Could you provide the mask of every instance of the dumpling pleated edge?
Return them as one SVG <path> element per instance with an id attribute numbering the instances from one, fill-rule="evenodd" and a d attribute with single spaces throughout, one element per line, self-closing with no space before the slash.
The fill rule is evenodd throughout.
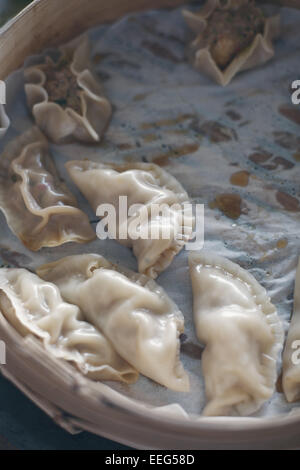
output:
<path id="1" fill-rule="evenodd" d="M 271 389 L 274 394 L 277 377 L 277 365 L 279 357 L 283 347 L 284 335 L 282 322 L 277 313 L 276 307 L 272 304 L 266 290 L 258 282 L 255 277 L 237 264 L 221 256 L 204 251 L 199 253 L 195 252 L 190 254 L 189 258 L 190 272 L 198 266 L 221 269 L 225 274 L 236 278 L 243 283 L 251 287 L 253 298 L 263 314 L 267 324 L 269 327 L 273 337 L 272 347 L 269 355 L 262 354 L 262 365 L 267 384 L 270 389 L 270 398 L 272 394 Z M 255 413 L 262 406 L 262 402 L 267 400 L 263 400 L 252 408 L 250 404 L 249 411 L 246 404 L 244 415 L 249 415 Z M 195 286 L 193 286 L 193 291 L 195 296 Z M 194 310 L 194 317 L 196 313 Z"/>
<path id="2" fill-rule="evenodd" d="M 180 392 L 188 392 L 190 389 L 190 384 L 189 377 L 180 359 L 180 336 L 184 331 L 184 317 L 176 305 L 163 289 L 152 279 L 145 275 L 137 273 L 127 268 L 112 263 L 100 255 L 94 254 L 85 254 L 81 255 L 69 256 L 52 263 L 46 265 L 40 266 L 37 270 L 38 275 L 43 279 L 53 282 L 60 288 L 64 298 L 64 296 L 62 284 L 69 268 L 74 275 L 83 281 L 91 279 L 94 272 L 103 268 L 117 272 L 124 276 L 137 285 L 155 294 L 165 302 L 169 310 L 168 315 L 172 312 L 176 328 L 176 357 L 174 357 L 173 372 L 175 375 L 168 380 L 159 381 L 149 375 L 148 377 L 172 390 Z M 130 361 L 124 354 L 124 358 L 130 363 Z M 138 370 L 137 366 L 133 364 L 132 365 Z M 84 268 L 80 265 L 84 262 Z M 122 356 L 121 350 L 119 353 Z"/>
<path id="3" fill-rule="evenodd" d="M 93 326 L 83 321 L 81 313 L 77 306 L 64 302 L 61 297 L 58 289 L 54 284 L 44 281 L 34 274 L 24 269 L 14 268 L 0 268 L 0 312 L 19 338 L 20 343 L 24 343 L 25 349 L 28 338 L 34 338 L 49 355 L 65 364 L 70 364 L 85 377 L 93 381 L 119 381 L 128 384 L 136 383 L 139 373 L 118 355 L 108 340 Z M 24 282 L 31 283 L 34 290 L 34 296 L 41 297 L 41 307 L 40 312 L 35 308 L 31 312 L 27 305 L 29 298 L 22 298 L 22 292 L 25 287 Z M 48 311 L 47 315 L 43 316 L 46 304 Z"/>
<path id="4" fill-rule="evenodd" d="M 208 47 L 197 49 L 197 37 L 190 45 L 193 66 L 201 72 L 202 71 L 207 75 L 214 79 L 220 85 L 225 86 L 229 84 L 236 74 L 263 64 L 272 59 L 275 53 L 272 41 L 279 37 L 281 29 L 280 15 L 278 14 L 266 18 L 264 30 L 263 34 L 257 34 L 251 44 L 239 53 L 224 70 L 217 65 Z M 197 14 L 187 10 L 183 10 L 183 15 L 186 22 L 190 29 L 197 34 L 201 33 L 205 28 L 209 17 L 216 8 L 228 9 L 235 0 L 229 0 L 222 6 L 219 0 L 208 0 L 201 10 Z M 245 0 L 237 0 L 241 3 Z"/>
<path id="5" fill-rule="evenodd" d="M 43 70 L 44 64 L 34 65 L 25 69 L 24 74 L 26 82 L 25 86 L 25 90 L 28 106 L 32 112 L 38 127 L 47 135 L 49 139 L 58 144 L 76 140 L 80 142 L 92 143 L 100 142 L 102 137 L 108 126 L 112 115 L 112 107 L 108 99 L 103 96 L 103 91 L 102 86 L 91 71 L 90 56 L 90 46 L 88 36 L 84 35 L 59 48 L 63 58 L 70 58 L 70 69 L 77 81 L 78 87 L 80 88 L 81 114 L 68 106 L 65 110 L 59 104 L 49 101 L 49 96 L 44 86 L 46 81 L 46 76 Z M 49 60 L 55 67 L 55 63 L 50 59 Z"/>

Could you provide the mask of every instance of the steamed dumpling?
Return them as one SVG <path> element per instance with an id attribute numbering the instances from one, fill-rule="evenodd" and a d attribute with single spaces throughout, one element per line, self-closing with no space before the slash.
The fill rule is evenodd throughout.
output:
<path id="1" fill-rule="evenodd" d="M 294 299 L 294 310 L 284 351 L 283 358 L 283 389 L 286 397 L 289 402 L 292 402 L 300 400 L 300 258 L 299 260 L 296 277 Z"/>
<path id="2" fill-rule="evenodd" d="M 273 40 L 279 36 L 280 30 L 280 15 L 266 16 L 253 0 L 207 0 L 198 13 L 184 10 L 183 15 L 189 27 L 197 36 L 189 46 L 189 56 L 195 68 L 211 77 L 218 83 L 224 86 L 228 84 L 237 73 L 265 63 L 274 56 Z"/>
<path id="3" fill-rule="evenodd" d="M 110 103 L 104 96 L 104 92 L 101 84 L 91 69 L 90 56 L 90 45 L 87 35 L 59 48 L 60 57 L 58 61 L 54 61 L 51 57 L 47 57 L 43 63 L 25 69 L 24 73 L 26 82 L 25 89 L 28 106 L 32 112 L 37 125 L 47 136 L 52 141 L 59 144 L 74 140 L 91 143 L 100 141 L 110 121 L 112 110 Z"/>
<path id="4" fill-rule="evenodd" d="M 179 354 L 180 344 L 179 337 L 184 329 L 184 320 L 182 314 L 160 286 L 147 277 L 116 266 L 98 255 L 83 255 L 71 256 L 41 267 L 37 270 L 40 277 L 57 285 L 64 299 L 79 306 L 87 320 L 101 330 L 105 336 L 109 339 L 119 354 L 138 371 L 157 382 L 173 390 L 185 392 L 189 390 L 189 379 L 180 361 Z"/>
<path id="5" fill-rule="evenodd" d="M 282 326 L 275 309 L 264 288 L 260 286 L 253 276 L 236 264 L 231 262 L 224 258 L 206 253 L 193 253 L 190 257 L 190 267 L 194 298 L 194 319 L 198 338 L 206 347 L 202 356 L 202 368 L 205 381 L 207 404 L 204 410 L 204 415 L 210 416 L 227 415 L 249 415 L 257 411 L 272 395 L 274 391 L 277 374 L 276 364 L 278 353 L 281 349 L 283 340 Z"/>
<path id="6" fill-rule="evenodd" d="M 185 243 L 191 238 L 193 226 L 193 216 L 184 211 L 184 205 L 189 202 L 187 194 L 177 180 L 154 164 L 137 163 L 121 165 L 107 164 L 83 160 L 85 161 L 71 161 L 66 164 L 70 176 L 96 212 L 100 204 L 111 204 L 116 208 L 117 222 L 119 221 L 119 196 L 126 196 L 128 208 L 137 204 L 141 204 L 146 207 L 147 217 L 145 221 L 141 222 L 140 230 L 145 228 L 148 233 L 158 233 L 159 235 L 156 239 L 152 237 L 135 239 L 131 234 L 130 227 L 141 215 L 141 209 L 136 209 L 134 213 L 124 220 L 122 224 L 117 226 L 116 238 L 120 243 L 133 248 L 134 253 L 138 260 L 139 272 L 154 278 L 169 266 L 176 254 L 183 248 Z M 164 205 L 164 211 L 161 215 L 155 216 L 153 209 L 153 204 Z M 124 235 L 120 235 L 123 230 Z"/>
<path id="7" fill-rule="evenodd" d="M 121 358 L 103 334 L 92 325 L 84 321 L 78 307 L 64 302 L 57 287 L 53 284 L 41 280 L 38 276 L 23 269 L 2 269 L 0 271 L 0 311 L 12 326 L 24 337 L 30 334 L 34 335 L 42 341 L 46 349 L 57 358 L 63 359 L 73 364 L 85 375 L 94 380 L 113 380 L 131 383 L 137 380 L 138 374 L 128 363 Z"/>
<path id="8" fill-rule="evenodd" d="M 95 239 L 95 234 L 89 222 L 88 216 L 78 208 L 76 199 L 65 184 L 60 179 L 53 161 L 49 153 L 47 140 L 37 128 L 32 128 L 11 142 L 6 148 L 0 158 L 0 208 L 4 213 L 8 224 L 11 229 L 20 239 L 27 248 L 36 251 L 44 247 L 58 246 L 67 242 L 73 242 L 84 243 Z"/>

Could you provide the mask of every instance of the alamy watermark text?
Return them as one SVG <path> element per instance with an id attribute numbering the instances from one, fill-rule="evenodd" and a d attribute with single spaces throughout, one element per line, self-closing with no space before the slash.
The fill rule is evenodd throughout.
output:
<path id="1" fill-rule="evenodd" d="M 292 355 L 292 363 L 295 365 L 299 365 L 300 363 L 300 340 L 295 340 L 292 344 L 292 349 L 295 350 Z"/>
<path id="2" fill-rule="evenodd" d="M 2 341 L 0 341 L 0 365 L 5 365 L 6 363 L 6 346 L 4 342 Z"/>
<path id="3" fill-rule="evenodd" d="M 300 80 L 297 80 L 293 81 L 291 86 L 294 91 L 291 96 L 292 103 L 295 105 L 299 105 L 300 103 Z"/>
<path id="4" fill-rule="evenodd" d="M 0 80 L 0 104 L 6 104 L 6 86 L 4 81 Z"/>
<path id="5" fill-rule="evenodd" d="M 101 219 L 97 226 L 97 237 L 102 240 L 108 239 L 129 240 L 175 240 L 186 244 L 186 250 L 199 250 L 203 248 L 204 240 L 204 208 L 203 204 L 197 204 L 193 205 L 189 203 L 181 204 L 177 203 L 170 205 L 165 203 L 148 205 L 146 204 L 136 204 L 128 206 L 127 196 L 119 196 L 118 205 L 110 204 L 103 204 L 99 205 L 96 213 Z"/>

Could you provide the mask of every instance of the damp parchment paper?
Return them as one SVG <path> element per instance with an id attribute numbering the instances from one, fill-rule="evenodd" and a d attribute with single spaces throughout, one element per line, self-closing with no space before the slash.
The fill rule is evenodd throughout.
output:
<path id="1" fill-rule="evenodd" d="M 231 259 L 250 271 L 267 290 L 276 306 L 287 330 L 292 308 L 294 282 L 300 242 L 300 108 L 291 103 L 291 83 L 299 78 L 300 34 L 300 11 L 282 9 L 283 30 L 281 38 L 275 43 L 276 57 L 266 65 L 238 75 L 228 87 L 222 88 L 192 68 L 186 61 L 186 45 L 191 38 L 179 9 L 169 11 L 149 12 L 131 15 L 112 25 L 101 26 L 90 31 L 95 69 L 103 83 L 106 95 L 113 104 L 114 112 L 112 121 L 101 146 L 68 145 L 50 146 L 60 173 L 77 196 L 81 209 L 87 212 L 96 229 L 97 220 L 90 207 L 71 182 L 64 168 L 64 163 L 69 159 L 87 158 L 97 161 L 153 161 L 175 176 L 188 192 L 194 203 L 205 203 L 205 248 Z M 184 394 L 172 392 L 143 377 L 133 386 L 110 384 L 114 389 L 130 397 L 155 406 L 164 406 L 174 403 L 180 404 L 187 413 L 200 414 L 205 402 L 204 383 L 201 373 L 201 358 L 202 348 L 195 335 L 192 317 L 192 296 L 187 259 L 188 254 L 185 249 L 157 280 L 184 313 L 186 330 L 182 338 L 182 360 L 191 378 L 191 392 Z M 0 254 L 2 264 L 33 269 L 39 265 L 68 255 L 87 252 L 96 252 L 130 268 L 137 269 L 136 260 L 128 249 L 111 240 L 103 241 L 98 240 L 86 245 L 69 244 L 53 249 L 44 249 L 37 253 L 28 252 L 11 232 L 1 213 Z M 22 71 L 17 71 L 8 78 L 7 110 L 13 124 L 1 145 L 1 150 L 8 141 L 33 125 L 26 106 Z M 279 383 L 276 394 L 257 415 L 263 416 L 290 411 L 296 405 L 287 405 Z M 27 64 L 40 62 L 40 56 L 28 59 Z"/>

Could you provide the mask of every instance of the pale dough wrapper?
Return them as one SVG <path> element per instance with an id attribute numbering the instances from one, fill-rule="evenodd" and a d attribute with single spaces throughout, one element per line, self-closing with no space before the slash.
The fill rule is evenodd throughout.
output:
<path id="1" fill-rule="evenodd" d="M 10 125 L 10 120 L 7 114 L 6 113 L 5 108 L 3 104 L 0 104 L 0 139 L 3 138 L 7 131 Z"/>
<path id="2" fill-rule="evenodd" d="M 47 136 L 50 140 L 58 144 L 75 140 L 90 143 L 99 142 L 109 123 L 112 112 L 111 104 L 103 95 L 102 86 L 91 71 L 90 58 L 90 47 L 88 38 L 86 37 L 74 41 L 68 45 L 60 47 L 61 60 L 66 61 L 67 66 L 76 82 L 78 90 L 78 99 L 80 103 L 80 110 L 69 107 L 67 103 L 65 108 L 58 102 L 49 101 L 49 96 L 46 89 L 47 79 L 45 68 L 49 66 L 53 70 L 58 65 L 48 56 L 45 63 L 27 68 L 24 72 L 26 84 L 25 89 L 28 105 L 33 114 L 37 125 Z M 65 81 L 62 77 L 58 87 Z M 71 99 L 76 98 L 71 95 Z"/>
<path id="3" fill-rule="evenodd" d="M 194 225 L 194 219 L 192 213 L 185 209 L 185 204 L 189 204 L 189 197 L 179 182 L 172 176 L 155 164 L 140 163 L 124 164 L 115 164 L 101 163 L 85 160 L 67 162 L 66 167 L 72 179 L 89 202 L 96 213 L 100 204 L 111 204 L 115 207 L 118 221 L 119 217 L 119 196 L 127 196 L 128 208 L 139 203 L 148 210 L 148 219 L 141 223 L 141 227 L 150 232 L 159 234 L 158 238 L 134 239 L 130 234 L 130 224 L 134 222 L 141 213 L 139 209 L 125 221 L 128 225 L 128 230 L 122 240 L 118 235 L 122 227 L 118 225 L 116 239 L 122 244 L 131 248 L 138 260 L 139 272 L 154 278 L 169 266 L 176 254 L 180 252 L 187 241 L 191 239 Z M 161 205 L 165 208 L 160 217 L 155 217 L 151 211 L 154 204 Z M 163 230 L 167 230 L 164 237 Z"/>
<path id="4" fill-rule="evenodd" d="M 92 325 L 84 321 L 78 307 L 64 302 L 57 287 L 53 284 L 43 281 L 36 275 L 24 269 L 2 269 L 0 271 L 0 311 L 21 336 L 33 335 L 41 340 L 46 350 L 58 359 L 62 359 L 76 366 L 82 374 L 93 380 L 111 380 L 129 383 L 135 382 L 138 378 L 138 373 L 118 355 L 109 341 Z"/>
<path id="5" fill-rule="evenodd" d="M 56 262 L 42 266 L 36 271 L 41 278 L 57 285 L 64 300 L 78 306 L 87 320 L 102 332 L 110 341 L 120 355 L 139 372 L 166 387 L 179 392 L 189 392 L 189 378 L 180 360 L 180 341 L 179 336 L 184 332 L 184 318 L 178 308 L 161 287 L 148 277 L 112 264 L 100 255 L 88 254 L 67 257 Z"/>
<path id="6" fill-rule="evenodd" d="M 54 247 L 69 242 L 86 243 L 96 238 L 95 234 L 89 222 L 88 216 L 78 208 L 76 199 L 65 184 L 60 179 L 48 148 L 48 142 L 39 130 L 34 127 L 9 143 L 1 156 L 0 163 L 0 206 L 12 231 L 18 236 L 25 246 L 33 251 L 37 251 L 43 247 Z"/>
<path id="7" fill-rule="evenodd" d="M 283 389 L 286 397 L 289 402 L 300 401 L 300 260 L 299 258 L 295 284 L 294 302 L 293 315 L 291 321 L 283 356 Z"/>
<path id="8" fill-rule="evenodd" d="M 275 308 L 265 290 L 252 275 L 236 264 L 224 258 L 203 252 L 190 254 L 190 268 L 194 299 L 194 318 L 198 339 L 206 346 L 202 356 L 202 369 L 205 381 L 207 404 L 202 414 L 209 416 L 240 415 L 245 416 L 250 415 L 259 410 L 264 403 L 274 394 L 277 377 L 277 359 L 283 343 L 283 328 Z"/>
<path id="9" fill-rule="evenodd" d="M 235 75 L 240 72 L 263 64 L 271 59 L 275 53 L 272 42 L 280 35 L 280 16 L 279 14 L 265 18 L 264 33 L 256 35 L 251 45 L 247 47 L 236 56 L 224 70 L 219 67 L 213 58 L 208 46 L 202 47 L 200 35 L 205 29 L 209 18 L 216 8 L 220 9 L 227 10 L 233 5 L 245 4 L 248 0 L 228 0 L 223 4 L 218 0 L 208 0 L 199 12 L 195 13 L 187 10 L 183 10 L 183 15 L 190 29 L 197 34 L 197 38 L 190 44 L 190 53 L 192 62 L 195 68 L 211 77 L 219 84 L 223 86 L 228 85 Z"/>

